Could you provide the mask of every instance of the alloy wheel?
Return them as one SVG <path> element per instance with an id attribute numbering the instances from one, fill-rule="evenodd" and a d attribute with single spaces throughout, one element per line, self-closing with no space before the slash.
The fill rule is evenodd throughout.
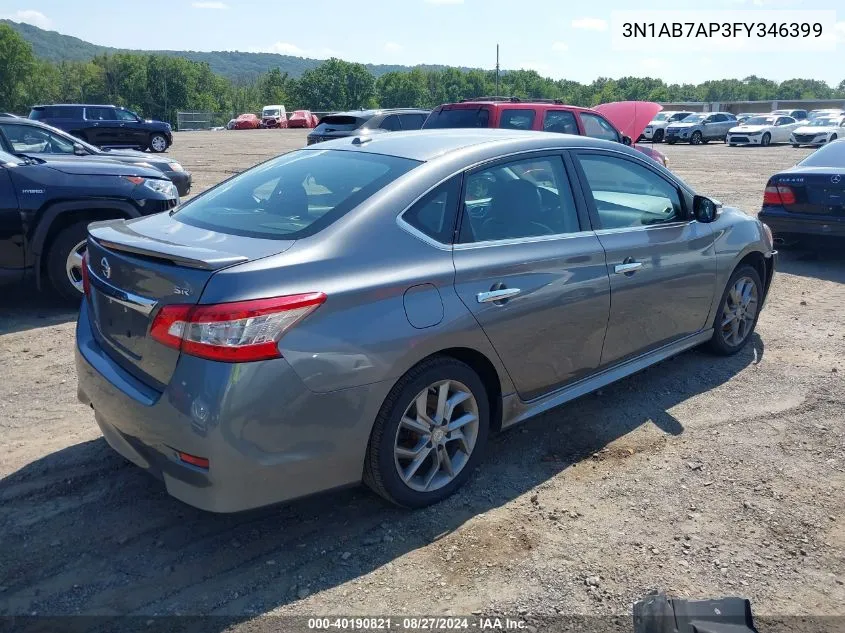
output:
<path id="1" fill-rule="evenodd" d="M 453 380 L 444 380 L 430 385 L 418 394 L 404 412 L 398 427 L 394 444 L 394 462 L 401 480 L 410 488 L 419 492 L 430 492 L 441 488 L 453 480 L 463 469 L 469 461 L 475 447 L 479 431 L 479 416 L 478 403 L 469 388 L 460 382 Z"/>
<path id="2" fill-rule="evenodd" d="M 68 254 L 65 267 L 68 278 L 72 285 L 82 294 L 83 290 L 82 273 L 83 259 L 86 249 L 87 240 L 83 240 L 75 245 Z"/>
<path id="3" fill-rule="evenodd" d="M 163 136 L 159 135 L 154 135 L 151 140 L 151 145 L 154 151 L 159 152 L 165 151 L 166 147 L 166 140 Z"/>
<path id="4" fill-rule="evenodd" d="M 721 333 L 724 341 L 731 347 L 735 347 L 741 344 L 750 333 L 754 325 L 758 310 L 758 291 L 755 282 L 749 277 L 743 276 L 736 281 L 728 293 L 722 310 Z"/>

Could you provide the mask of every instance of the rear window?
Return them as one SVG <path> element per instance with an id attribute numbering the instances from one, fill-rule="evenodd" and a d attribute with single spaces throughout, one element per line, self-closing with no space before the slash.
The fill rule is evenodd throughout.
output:
<path id="1" fill-rule="evenodd" d="M 840 169 L 845 165 L 845 141 L 839 140 L 825 145 L 798 163 L 799 166 L 818 167 L 830 167 Z"/>
<path id="2" fill-rule="evenodd" d="M 345 115 L 329 115 L 322 118 L 319 124 L 315 129 L 315 133 L 325 133 L 335 131 L 345 131 L 354 130 L 358 128 L 368 121 L 370 117 L 364 118 Z"/>
<path id="3" fill-rule="evenodd" d="M 375 154 L 325 150 L 299 150 L 284 155 L 253 168 L 223 183 L 191 201 L 174 214 L 174 218 L 186 224 L 224 233 L 270 239 L 299 239 L 319 232 L 379 190 L 421 163 L 409 159 Z"/>
<path id="4" fill-rule="evenodd" d="M 489 119 L 489 112 L 487 108 L 481 107 L 477 108 L 456 108 L 436 110 L 432 112 L 423 125 L 423 129 L 464 128 L 484 128 L 488 127 Z"/>
<path id="5" fill-rule="evenodd" d="M 70 118 L 82 119 L 82 106 L 45 106 L 43 107 L 33 108 L 30 113 L 29 118 L 34 120 L 45 119 Z"/>

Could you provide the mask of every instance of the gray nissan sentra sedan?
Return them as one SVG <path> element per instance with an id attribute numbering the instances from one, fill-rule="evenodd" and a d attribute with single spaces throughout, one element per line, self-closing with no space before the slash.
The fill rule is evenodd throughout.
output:
<path id="1" fill-rule="evenodd" d="M 415 508 L 441 500 L 463 484 L 482 458 L 488 435 L 700 344 L 723 355 L 736 353 L 749 341 L 772 280 L 775 261 L 770 232 L 756 219 L 697 195 L 677 177 L 638 152 L 617 143 L 560 134 L 483 129 L 426 131 L 341 139 L 285 154 L 225 181 L 171 212 L 129 221 L 115 220 L 90 225 L 84 294 L 77 329 L 79 399 L 91 405 L 108 444 L 132 462 L 162 478 L 169 493 L 191 505 L 217 512 L 240 511 L 362 481 L 393 503 Z"/>

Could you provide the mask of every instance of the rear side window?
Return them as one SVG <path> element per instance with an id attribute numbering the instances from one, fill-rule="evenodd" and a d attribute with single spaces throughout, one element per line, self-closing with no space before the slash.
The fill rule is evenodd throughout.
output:
<path id="1" fill-rule="evenodd" d="M 357 129 L 365 123 L 368 119 L 345 115 L 329 115 L 322 118 L 319 124 L 315 129 L 315 133 L 324 133 L 336 131 L 348 131 Z"/>
<path id="2" fill-rule="evenodd" d="M 536 113 L 533 109 L 504 109 L 500 116 L 499 127 L 505 129 L 531 130 L 532 129 Z"/>
<path id="3" fill-rule="evenodd" d="M 585 131 L 585 135 L 589 137 L 619 142 L 620 140 L 618 133 L 613 126 L 602 117 L 591 113 L 582 113 L 580 114 Z"/>
<path id="4" fill-rule="evenodd" d="M 87 107 L 85 110 L 85 118 L 90 121 L 105 120 L 116 120 L 116 114 L 112 108 L 102 107 Z"/>
<path id="5" fill-rule="evenodd" d="M 461 176 L 456 176 L 438 186 L 427 194 L 402 215 L 402 219 L 408 224 L 434 240 L 443 244 L 451 244 L 455 225 L 457 204 L 461 188 Z"/>
<path id="6" fill-rule="evenodd" d="M 197 227 L 231 234 L 270 239 L 299 239 L 319 232 L 382 188 L 417 166 L 419 162 L 403 158 L 375 154 L 325 150 L 299 150 L 284 155 L 253 168 L 223 183 L 188 203 L 173 215 L 175 219 Z"/>
<path id="7" fill-rule="evenodd" d="M 427 118 L 423 126 L 424 129 L 461 128 L 486 128 L 489 124 L 489 110 L 485 107 L 477 108 L 455 108 L 436 110 Z"/>
<path id="8" fill-rule="evenodd" d="M 579 131 L 573 113 L 571 112 L 559 110 L 547 110 L 544 117 L 543 127 L 544 131 L 559 133 L 573 134 L 578 135 Z"/>
<path id="9" fill-rule="evenodd" d="M 43 106 L 45 107 L 33 108 L 28 118 L 35 120 L 44 119 L 57 119 L 61 118 L 82 119 L 82 106 Z"/>
<path id="10" fill-rule="evenodd" d="M 390 115 L 385 117 L 379 126 L 379 128 L 390 131 L 397 131 L 401 129 L 398 115 Z"/>
<path id="11" fill-rule="evenodd" d="M 419 130 L 425 121 L 426 115 L 419 113 L 415 113 L 413 114 L 403 114 L 399 115 L 402 130 Z"/>

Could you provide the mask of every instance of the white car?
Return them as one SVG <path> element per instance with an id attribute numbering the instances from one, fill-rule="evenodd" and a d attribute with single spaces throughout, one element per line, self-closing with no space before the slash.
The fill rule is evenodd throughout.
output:
<path id="1" fill-rule="evenodd" d="M 808 114 L 808 120 L 812 120 L 818 118 L 829 118 L 841 116 L 845 116 L 845 110 L 836 108 L 832 109 L 823 109 L 811 110 Z"/>
<path id="2" fill-rule="evenodd" d="M 845 138 L 845 116 L 838 116 L 826 118 L 819 117 L 811 120 L 808 124 L 800 126 L 794 130 L 789 140 L 793 147 L 798 147 L 802 145 L 819 146 L 840 138 Z"/>
<path id="3" fill-rule="evenodd" d="M 731 146 L 742 145 L 756 145 L 767 146 L 771 143 L 789 143 L 792 132 L 799 127 L 802 123 L 789 116 L 767 115 L 747 119 L 742 125 L 729 129 L 725 142 Z"/>
<path id="4" fill-rule="evenodd" d="M 665 128 L 671 123 L 681 121 L 694 112 L 686 111 L 660 111 L 646 127 L 642 134 L 642 138 L 656 142 L 662 142 L 665 135 Z"/>

